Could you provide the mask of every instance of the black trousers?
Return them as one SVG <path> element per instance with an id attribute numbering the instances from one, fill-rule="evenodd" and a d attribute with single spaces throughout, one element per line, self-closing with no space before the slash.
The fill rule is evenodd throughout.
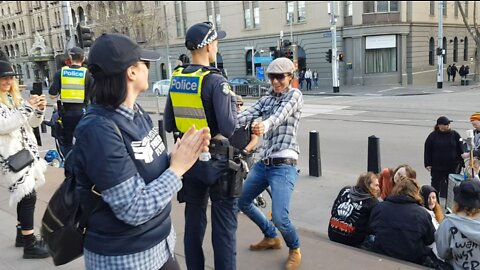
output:
<path id="1" fill-rule="evenodd" d="M 74 131 L 79 122 L 83 116 L 83 111 L 64 111 L 61 116 L 62 121 L 63 125 L 63 129 L 61 131 L 61 138 L 59 141 L 61 149 L 63 156 L 66 156 L 73 146 Z"/>
<path id="2" fill-rule="evenodd" d="M 17 218 L 20 223 L 22 231 L 23 230 L 33 230 L 34 224 L 34 213 L 37 196 L 36 197 L 36 192 L 34 189 L 31 193 L 22 198 L 22 199 L 17 205 Z"/>
<path id="3" fill-rule="evenodd" d="M 166 263 L 158 270 L 180 270 L 180 267 L 177 260 L 176 260 L 171 256 L 170 256 Z"/>
<path id="4" fill-rule="evenodd" d="M 433 168 L 432 167 L 431 176 L 431 186 L 435 188 L 438 192 L 440 197 L 445 198 L 447 197 L 448 187 L 448 176 L 450 173 L 454 173 L 453 171 L 443 170 L 437 170 Z"/>

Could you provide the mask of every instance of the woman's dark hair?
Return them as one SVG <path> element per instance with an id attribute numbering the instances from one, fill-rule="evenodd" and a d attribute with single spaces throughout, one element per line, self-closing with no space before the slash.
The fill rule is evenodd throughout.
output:
<path id="1" fill-rule="evenodd" d="M 127 96 L 127 86 L 126 71 L 115 75 L 105 77 L 103 76 L 94 76 L 94 84 L 92 96 L 95 103 L 110 107 L 114 109 L 118 108 L 120 104 L 124 102 Z"/>

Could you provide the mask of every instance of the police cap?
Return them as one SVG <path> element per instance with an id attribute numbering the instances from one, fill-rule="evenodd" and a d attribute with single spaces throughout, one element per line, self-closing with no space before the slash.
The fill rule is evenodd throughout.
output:
<path id="1" fill-rule="evenodd" d="M 226 35 L 226 31 L 216 31 L 214 26 L 212 22 L 203 22 L 195 24 L 188 29 L 186 34 L 185 41 L 185 45 L 187 49 L 192 51 L 198 49 L 202 48 L 208 44 L 209 44 L 215 40 L 219 39 L 223 39 Z"/>

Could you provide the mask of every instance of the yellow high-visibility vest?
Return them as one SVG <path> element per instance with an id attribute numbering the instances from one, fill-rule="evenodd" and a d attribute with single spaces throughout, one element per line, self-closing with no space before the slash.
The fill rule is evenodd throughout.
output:
<path id="1" fill-rule="evenodd" d="M 182 74 L 183 68 L 177 68 L 172 74 L 171 83 L 169 93 L 172 103 L 175 119 L 176 127 L 180 132 L 184 133 L 194 125 L 195 125 L 196 129 L 200 129 L 204 127 L 208 127 L 208 125 L 202 100 L 201 99 L 202 83 L 206 75 L 210 73 L 210 70 L 204 71 L 200 68 L 195 72 L 187 74 Z"/>
<path id="2" fill-rule="evenodd" d="M 61 72 L 61 85 L 60 98 L 62 102 L 67 103 L 84 103 L 85 97 L 85 88 L 86 74 L 87 70 L 85 67 L 75 68 L 71 68 L 67 66 L 66 67 L 62 67 Z"/>

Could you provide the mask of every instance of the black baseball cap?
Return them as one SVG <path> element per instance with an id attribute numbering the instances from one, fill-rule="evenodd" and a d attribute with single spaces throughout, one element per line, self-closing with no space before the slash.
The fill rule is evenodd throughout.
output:
<path id="1" fill-rule="evenodd" d="M 454 122 L 446 117 L 446 116 L 442 116 L 438 118 L 437 121 L 437 125 L 447 125 L 451 123 L 452 122 Z"/>
<path id="2" fill-rule="evenodd" d="M 10 62 L 6 61 L 0 60 L 0 77 L 4 77 L 22 75 L 16 72 L 15 72 Z"/>
<path id="3" fill-rule="evenodd" d="M 72 56 L 76 55 L 83 56 L 85 55 L 84 50 L 78 47 L 74 47 L 69 50 L 69 55 Z"/>
<path id="4" fill-rule="evenodd" d="M 453 188 L 454 194 L 454 200 L 459 204 L 464 207 L 469 207 L 467 208 L 473 209 L 480 208 L 480 181 L 475 179 L 470 179 L 472 180 L 467 180 L 463 181 L 460 185 Z"/>
<path id="5" fill-rule="evenodd" d="M 187 49 L 192 51 L 198 49 L 202 48 L 215 40 L 225 38 L 227 32 L 223 31 L 216 31 L 214 26 L 212 22 L 204 22 L 195 24 L 188 29 L 186 34 L 185 41 L 185 45 Z"/>
<path id="6" fill-rule="evenodd" d="M 106 77 L 118 74 L 126 70 L 130 66 L 136 62 L 141 61 L 156 61 L 160 59 L 160 54 L 155 51 L 142 49 L 139 45 L 127 36 L 120 34 L 103 34 L 95 41 L 90 50 L 88 59 L 89 59 L 88 68 L 94 77 Z"/>

